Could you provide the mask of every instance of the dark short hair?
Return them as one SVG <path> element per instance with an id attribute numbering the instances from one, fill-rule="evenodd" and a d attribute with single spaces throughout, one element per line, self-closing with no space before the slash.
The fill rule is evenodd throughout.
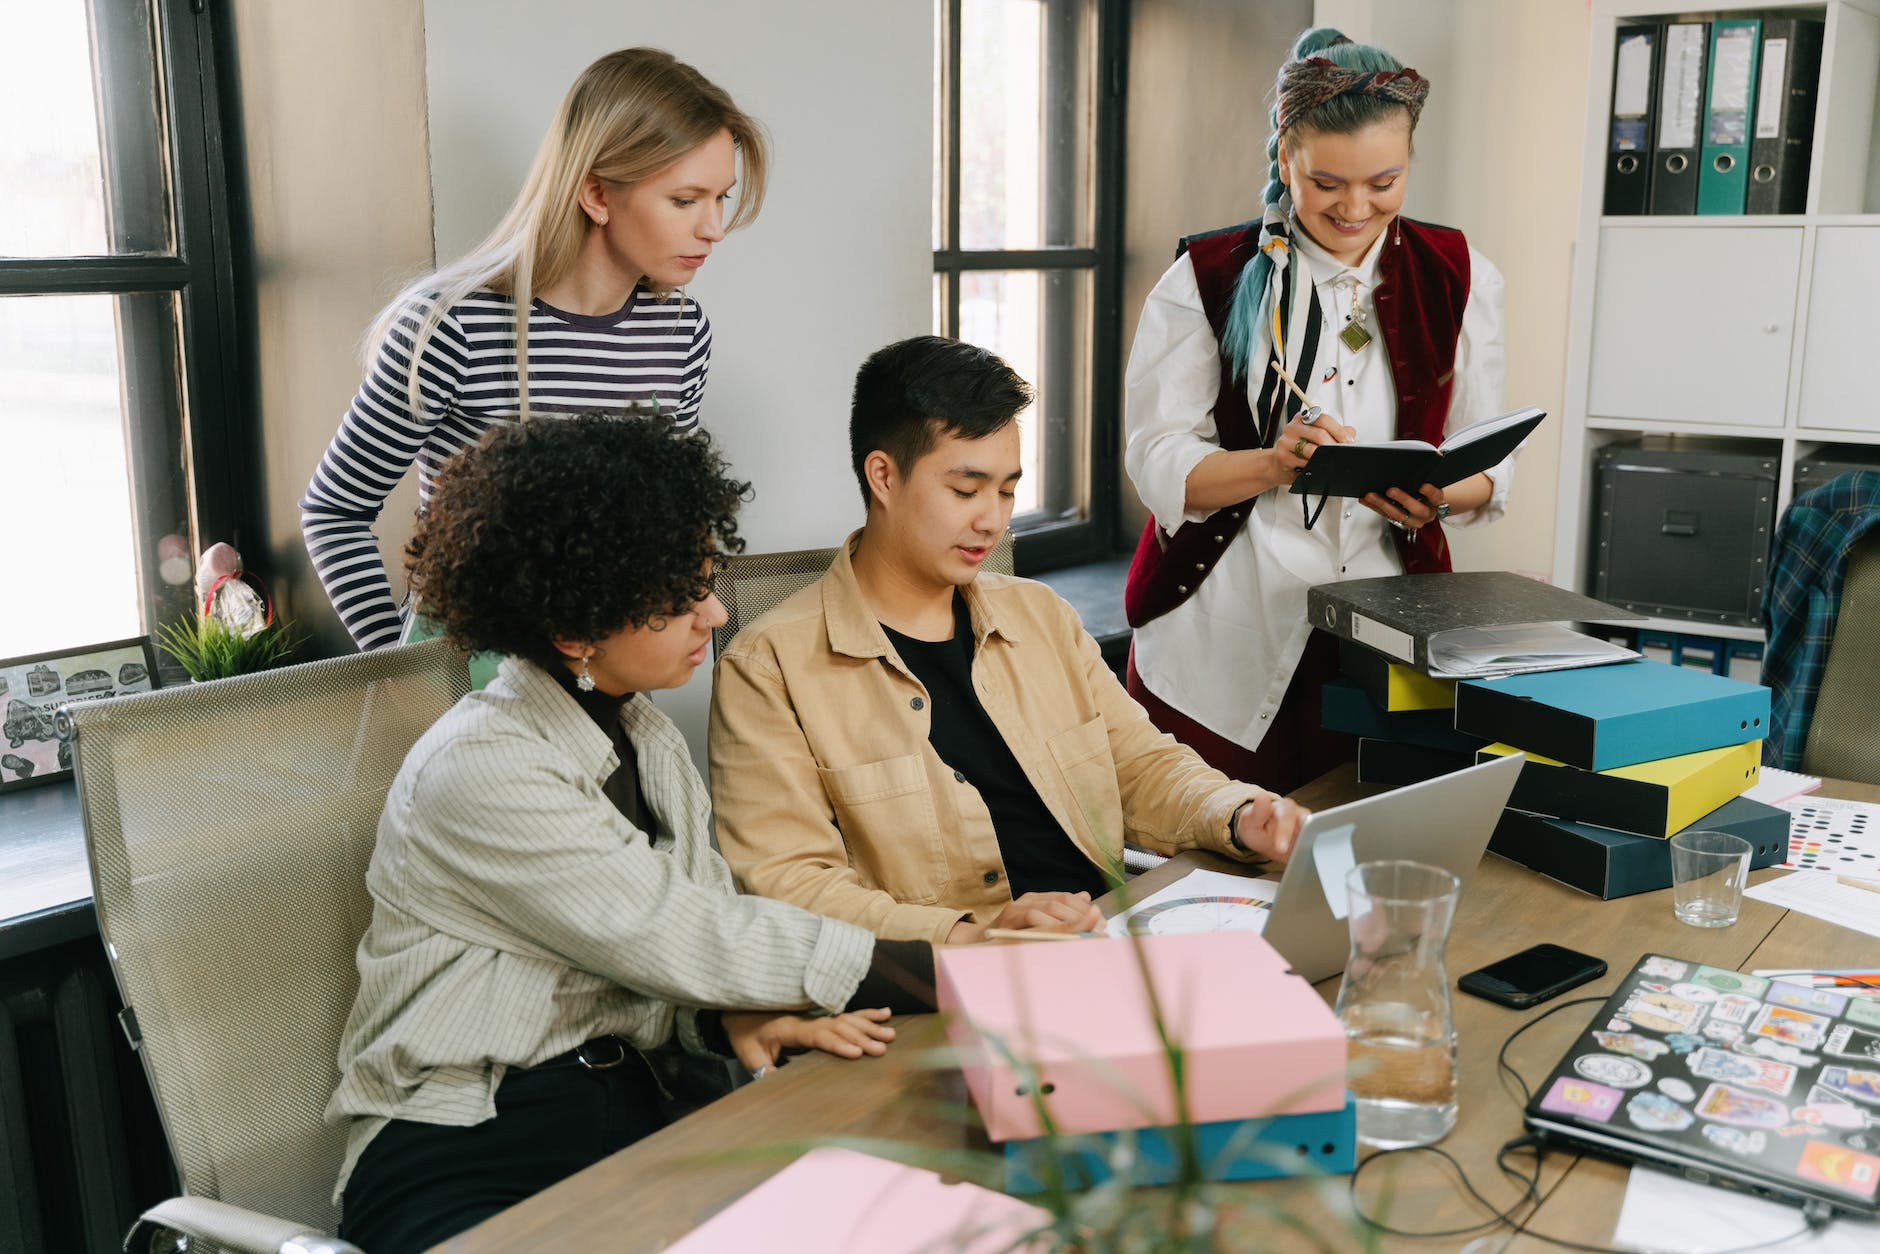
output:
<path id="1" fill-rule="evenodd" d="M 435 621 L 457 647 L 519 655 L 542 663 L 555 661 L 555 640 L 590 642 L 687 612 L 710 593 L 706 561 L 743 550 L 734 519 L 749 486 L 728 477 L 726 464 L 705 432 L 677 433 L 666 416 L 593 412 L 571 417 L 545 415 L 494 427 L 445 466 L 405 552 L 419 611 Z"/>
<path id="2" fill-rule="evenodd" d="M 878 449 L 888 455 L 903 476 L 946 435 L 978 440 L 1005 428 L 1033 399 L 1032 389 L 1008 364 L 988 350 L 956 340 L 930 335 L 903 340 L 878 350 L 865 361 L 857 373 L 852 400 L 850 434 L 852 465 L 866 507 L 872 500 L 863 467 L 867 456 Z"/>

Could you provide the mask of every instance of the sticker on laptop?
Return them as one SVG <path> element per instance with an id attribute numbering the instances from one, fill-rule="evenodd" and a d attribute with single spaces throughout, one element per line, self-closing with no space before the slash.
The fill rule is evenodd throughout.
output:
<path id="1" fill-rule="evenodd" d="M 1873 1027 L 1880 1027 L 1880 998 L 1870 996 L 1852 997 L 1844 1015 L 1849 1021 Z"/>
<path id="2" fill-rule="evenodd" d="M 1559 1076 L 1540 1103 L 1540 1109 L 1554 1113 L 1579 1116 L 1606 1123 L 1617 1110 L 1624 1095 L 1620 1090 L 1568 1076 Z"/>
<path id="3" fill-rule="evenodd" d="M 1841 1192 L 1863 1198 L 1873 1196 L 1880 1187 L 1880 1157 L 1828 1142 L 1811 1140 L 1805 1144 L 1795 1170 L 1798 1176 L 1815 1181 Z"/>
<path id="4" fill-rule="evenodd" d="M 1755 998 L 1729 994 L 1719 997 L 1710 1007 L 1710 1022 L 1720 1021 L 1738 1025 L 1747 1025 L 1763 1004 Z"/>
<path id="5" fill-rule="evenodd" d="M 1592 1035 L 1597 1044 L 1608 1053 L 1624 1055 L 1650 1062 L 1669 1052 L 1669 1046 L 1658 1040 L 1628 1031 L 1596 1031 Z"/>
<path id="6" fill-rule="evenodd" d="M 1709 1046 L 1704 1037 L 1685 1033 L 1672 1033 L 1666 1036 L 1666 1042 L 1674 1054 L 1685 1055 Z"/>
<path id="7" fill-rule="evenodd" d="M 1761 998 L 1770 984 L 1770 979 L 1713 967 L 1700 965 L 1691 977 L 1691 981 L 1706 985 L 1721 992 Z"/>
<path id="8" fill-rule="evenodd" d="M 1839 1015 L 1846 1005 L 1848 999 L 1846 995 L 1827 989 L 1798 986 L 1777 980 L 1763 999 L 1768 1003 L 1831 1016 Z"/>
<path id="9" fill-rule="evenodd" d="M 1659 955 L 1654 955 L 1647 958 L 1640 964 L 1639 971 L 1640 976 L 1651 976 L 1674 981 L 1685 979 L 1690 969 L 1688 963 Z"/>
<path id="10" fill-rule="evenodd" d="M 1709 1142 L 1721 1149 L 1747 1156 L 1761 1155 L 1767 1144 L 1767 1134 L 1762 1131 L 1745 1131 L 1744 1129 L 1717 1124 L 1704 1124 L 1701 1132 Z"/>
<path id="11" fill-rule="evenodd" d="M 1668 1076 L 1657 1080 L 1657 1087 L 1661 1092 L 1679 1102 L 1688 1103 L 1695 1101 L 1697 1095 L 1693 1085 L 1676 1076 Z"/>
<path id="12" fill-rule="evenodd" d="M 1768 1058 L 1802 1067 L 1813 1067 L 1822 1060 L 1816 1055 L 1807 1053 L 1792 1046 L 1764 1037 L 1756 1037 L 1734 1043 L 1730 1048 L 1737 1053 Z"/>
<path id="13" fill-rule="evenodd" d="M 1880 1062 L 1880 1035 L 1844 1024 L 1834 1028 L 1828 1037 L 1824 1049 L 1825 1053 L 1839 1057 L 1856 1059 L 1866 1062 Z"/>
<path id="14" fill-rule="evenodd" d="M 1707 1119 L 1732 1125 L 1771 1128 L 1779 1128 L 1789 1122 L 1788 1106 L 1773 1096 L 1734 1088 L 1727 1084 L 1712 1083 L 1697 1106 L 1697 1112 Z"/>
<path id="15" fill-rule="evenodd" d="M 1651 1081 L 1652 1071 L 1646 1063 L 1635 1058 L 1609 1054 L 1587 1054 L 1575 1059 L 1573 1065 L 1576 1072 L 1588 1079 L 1622 1089 L 1641 1089 Z"/>
<path id="16" fill-rule="evenodd" d="M 1861 1108 L 1849 1103 L 1834 1101 L 1825 1103 L 1796 1106 L 1790 1114 L 1795 1122 L 1819 1128 L 1857 1130 L 1865 1128 L 1872 1120 Z"/>
<path id="17" fill-rule="evenodd" d="M 1761 1090 L 1779 1096 L 1787 1096 L 1792 1088 L 1798 1070 L 1790 1064 L 1746 1056 L 1721 1049 L 1706 1047 L 1695 1052 L 1685 1060 L 1697 1077 L 1726 1082 L 1746 1088 Z"/>
<path id="18" fill-rule="evenodd" d="M 1700 1005 L 1666 992 L 1655 992 L 1641 989 L 1634 992 L 1620 1008 L 1620 1014 L 1642 1028 L 1663 1033 L 1688 1032 L 1695 1029 L 1704 1012 Z"/>
<path id="19" fill-rule="evenodd" d="M 1714 1015 L 1703 1027 L 1703 1035 L 1708 1038 L 1726 1043 L 1734 1043 L 1742 1038 L 1744 1030 L 1742 1025 L 1716 1019 Z"/>
<path id="20" fill-rule="evenodd" d="M 1880 1105 L 1880 1071 L 1849 1068 L 1842 1066 L 1825 1066 L 1818 1075 L 1819 1086 L 1840 1095 L 1867 1104 Z"/>
<path id="21" fill-rule="evenodd" d="M 1765 1037 L 1806 1050 L 1818 1049 L 1825 1037 L 1831 1021 L 1826 1017 L 1799 1009 L 1777 1005 L 1767 1005 L 1756 1017 L 1750 1029 L 1751 1034 Z"/>
<path id="22" fill-rule="evenodd" d="M 1663 1094 L 1649 1091 L 1634 1093 L 1626 1102 L 1626 1113 L 1629 1121 L 1642 1130 L 1662 1132 L 1681 1131 L 1691 1126 L 1695 1119 L 1691 1111 Z"/>

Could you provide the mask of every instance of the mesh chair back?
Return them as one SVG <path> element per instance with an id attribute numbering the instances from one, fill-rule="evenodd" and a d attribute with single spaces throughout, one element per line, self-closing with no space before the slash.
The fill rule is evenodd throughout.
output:
<path id="1" fill-rule="evenodd" d="M 237 678 L 76 705 L 67 710 L 100 925 L 124 1000 L 136 1017 L 143 1059 L 186 1193 L 232 1203 L 333 1232 L 338 1212 L 328 1201 L 343 1152 L 345 1128 L 324 1125 L 320 1117 L 337 1081 L 337 1045 L 356 990 L 355 948 L 372 912 L 363 880 L 385 794 L 410 745 L 468 689 L 463 657 L 435 640 Z"/>
<path id="2" fill-rule="evenodd" d="M 713 631 L 714 655 L 720 655 L 743 627 L 826 574 L 838 550 L 829 548 L 734 556 L 727 560 L 716 582 L 716 593 L 728 612 L 728 622 Z M 983 564 L 986 570 L 1008 575 L 1014 573 L 1015 539 L 1009 529 Z"/>
<path id="3" fill-rule="evenodd" d="M 1880 709 L 1880 533 L 1869 533 L 1850 553 L 1839 610 L 1807 736 L 1801 768 L 1809 774 L 1880 784 L 1880 725 L 1874 712 Z"/>

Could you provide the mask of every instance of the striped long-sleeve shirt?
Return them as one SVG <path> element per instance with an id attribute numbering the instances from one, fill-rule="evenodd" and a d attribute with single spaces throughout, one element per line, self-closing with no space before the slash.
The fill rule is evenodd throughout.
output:
<path id="1" fill-rule="evenodd" d="M 422 509 L 443 464 L 495 423 L 516 420 L 518 407 L 511 298 L 478 290 L 445 311 L 418 362 L 420 410 L 411 411 L 408 384 L 412 343 L 425 307 L 415 302 L 395 322 L 309 484 L 301 505 L 303 538 L 322 584 L 348 630 L 363 650 L 397 642 L 402 622 L 373 528 L 387 496 L 416 460 Z M 682 431 L 696 426 L 711 350 L 711 326 L 696 302 L 682 296 L 661 300 L 639 287 L 619 311 L 594 317 L 567 313 L 535 300 L 529 323 L 530 413 L 618 409 L 654 399 Z"/>

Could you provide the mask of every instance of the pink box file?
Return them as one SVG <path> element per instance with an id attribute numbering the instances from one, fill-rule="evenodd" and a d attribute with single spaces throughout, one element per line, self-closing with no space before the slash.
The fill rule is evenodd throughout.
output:
<path id="1" fill-rule="evenodd" d="M 1322 997 L 1256 932 L 1231 932 L 950 948 L 936 952 L 938 998 L 971 1095 L 993 1141 L 1037 1137 L 1046 1130 L 1016 1058 L 1031 1066 L 1058 1131 L 1084 1134 L 1178 1123 L 1173 1085 L 1134 947 L 1140 947 L 1172 1036 L 1184 1048 L 1190 1119 L 1205 1122 L 1341 1109 L 1345 1103 L 1346 1039 L 1342 1026 Z"/>
<path id="2" fill-rule="evenodd" d="M 810 1151 L 672 1245 L 667 1254 L 920 1254 L 943 1250 L 963 1254 L 1019 1254 L 1046 1249 L 1046 1243 L 1023 1241 L 1051 1221 L 1046 1211 L 970 1182 L 947 1182 L 937 1173 L 842 1148 L 821 1146 Z"/>

